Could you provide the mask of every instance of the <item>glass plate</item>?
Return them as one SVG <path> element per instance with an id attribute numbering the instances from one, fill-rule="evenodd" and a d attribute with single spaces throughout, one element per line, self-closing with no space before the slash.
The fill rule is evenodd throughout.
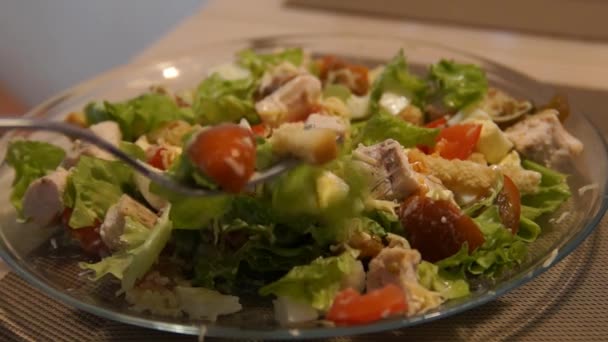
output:
<path id="1" fill-rule="evenodd" d="M 407 318 L 392 318 L 366 325 L 347 327 L 312 326 L 293 329 L 280 327 L 274 321 L 270 300 L 266 298 L 242 298 L 244 311 L 220 319 L 214 323 L 169 318 L 130 311 L 122 298 L 114 296 L 118 283 L 109 278 L 95 284 L 82 275 L 76 264 L 80 257 L 76 249 L 52 248 L 57 242 L 53 237 L 57 230 L 16 223 L 16 215 L 8 200 L 12 171 L 5 165 L 0 166 L 0 186 L 5 190 L 0 197 L 0 255 L 21 277 L 50 296 L 76 308 L 110 319 L 144 327 L 186 334 L 199 334 L 203 325 L 208 336 L 263 339 L 312 338 L 359 334 L 402 328 L 450 316 L 483 304 L 533 279 L 573 251 L 597 226 L 607 207 L 607 157 L 606 146 L 600 134 L 581 113 L 574 110 L 574 115 L 567 121 L 566 128 L 585 143 L 585 152 L 571 164 L 569 182 L 574 195 L 559 211 L 543 222 L 543 232 L 539 239 L 531 245 L 529 256 L 525 263 L 500 280 L 475 289 L 470 297 L 445 303 L 440 307 L 423 315 Z M 73 88 L 49 100 L 31 111 L 27 116 L 59 120 L 71 111 L 79 110 L 90 100 L 122 100 L 140 94 L 153 84 L 163 84 L 174 90 L 194 87 L 211 67 L 233 59 L 235 52 L 245 48 L 268 50 L 278 47 L 297 46 L 305 48 L 316 54 L 332 54 L 371 65 L 388 61 L 399 49 L 403 49 L 414 72 L 424 75 L 427 65 L 443 58 L 478 64 L 486 70 L 490 84 L 507 91 L 516 97 L 532 99 L 539 103 L 546 102 L 552 94 L 550 87 L 520 73 L 482 58 L 463 52 L 433 44 L 394 37 L 339 34 L 308 35 L 269 37 L 210 45 L 198 48 L 185 55 L 146 65 L 122 67 Z M 7 141 L 18 133 L 14 132 L 3 136 L 0 142 L 0 157 L 3 157 Z M 58 142 L 60 136 L 34 133 L 33 137 Z M 580 194 L 576 189 L 589 184 L 597 184 L 594 188 Z"/>

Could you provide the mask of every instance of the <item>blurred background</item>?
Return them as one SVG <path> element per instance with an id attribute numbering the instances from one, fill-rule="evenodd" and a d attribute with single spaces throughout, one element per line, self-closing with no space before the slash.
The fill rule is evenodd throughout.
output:
<path id="1" fill-rule="evenodd" d="M 4 86 L 6 93 L 10 92 L 16 100 L 26 107 L 32 106 L 68 87 L 117 65 L 124 64 L 184 18 L 198 9 L 206 1 L 196 0 L 167 1 L 163 0 L 106 0 L 100 1 L 82 0 L 1 0 L 0 8 L 0 84 Z"/>
<path id="2" fill-rule="evenodd" d="M 172 2 L 160 0 L 106 0 L 102 1 L 60 0 L 1 0 L 0 9 L 0 113 L 21 112 L 62 90 L 121 64 L 150 61 L 175 54 L 201 44 L 237 38 L 300 32 L 366 32 L 391 34 L 432 41 L 476 53 L 520 70 L 576 93 L 577 97 L 590 98 L 605 96 L 608 89 L 608 21 L 604 17 L 608 10 L 608 1 L 594 0 L 514 0 L 507 2 L 476 0 L 373 0 L 240 0 L 181 0 Z"/>

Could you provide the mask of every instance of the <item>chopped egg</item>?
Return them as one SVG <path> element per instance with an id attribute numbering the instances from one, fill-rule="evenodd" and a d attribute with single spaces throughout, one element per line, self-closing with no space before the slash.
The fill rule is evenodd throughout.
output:
<path id="1" fill-rule="evenodd" d="M 404 96 L 389 92 L 385 92 L 381 97 L 379 103 L 380 107 L 387 111 L 391 114 L 395 116 L 402 112 L 405 108 L 409 106 L 410 102 L 408 98 Z"/>

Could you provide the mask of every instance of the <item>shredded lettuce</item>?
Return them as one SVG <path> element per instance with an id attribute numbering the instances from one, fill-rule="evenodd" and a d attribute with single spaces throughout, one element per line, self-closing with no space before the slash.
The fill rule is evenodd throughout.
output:
<path id="1" fill-rule="evenodd" d="M 144 276 L 157 261 L 160 254 L 171 237 L 171 233 L 173 226 L 169 218 L 170 206 L 158 220 L 156 225 L 151 229 L 143 242 L 137 246 L 128 248 L 103 259 L 100 262 L 92 264 L 82 262 L 78 265 L 84 269 L 95 271 L 92 280 L 97 280 L 107 274 L 111 274 L 121 280 L 121 285 L 123 292 L 134 287 L 136 281 Z"/>
<path id="2" fill-rule="evenodd" d="M 229 293 L 237 291 L 240 285 L 246 285 L 248 289 L 253 290 L 281 276 L 295 265 L 309 262 L 319 253 L 314 246 L 303 244 L 295 244 L 291 241 L 286 241 L 285 234 L 274 234 L 277 227 L 274 223 L 262 224 L 271 220 L 269 211 L 260 204 L 246 199 L 240 195 L 233 203 L 233 209 L 220 222 L 216 222 L 213 226 L 203 231 L 203 237 L 194 254 L 194 272 L 193 285 L 216 288 Z M 247 208 L 252 209 L 247 214 L 240 216 Z M 285 241 L 290 243 L 284 247 Z M 238 216 L 242 218 L 229 219 Z M 261 209 L 255 213 L 254 209 Z"/>
<path id="3" fill-rule="evenodd" d="M 224 122 L 236 122 L 245 117 L 250 124 L 255 124 L 260 121 L 254 107 L 253 94 L 255 90 L 256 83 L 252 77 L 233 80 L 225 80 L 219 74 L 215 73 L 210 76 L 201 82 L 196 91 L 192 107 L 198 122 L 207 125 L 213 125 Z"/>
<path id="4" fill-rule="evenodd" d="M 457 63 L 453 61 L 442 60 L 438 63 L 430 66 L 430 78 L 436 85 L 437 91 L 446 106 L 453 109 L 461 109 L 472 103 L 481 100 L 487 91 L 488 85 L 485 73 L 481 68 L 475 65 Z"/>
<path id="5" fill-rule="evenodd" d="M 426 128 L 413 125 L 407 122 L 389 114 L 381 111 L 368 120 L 354 140 L 357 143 L 361 143 L 369 146 L 383 141 L 387 139 L 393 139 L 397 141 L 406 148 L 413 147 L 420 145 L 424 145 L 433 146 L 435 142 L 435 138 L 439 133 L 439 129 Z"/>
<path id="6" fill-rule="evenodd" d="M 469 286 L 466 280 L 452 275 L 446 272 L 442 272 L 437 265 L 423 260 L 417 267 L 417 276 L 420 284 L 429 290 L 439 292 L 443 298 L 448 299 L 460 298 L 470 294 Z"/>
<path id="7" fill-rule="evenodd" d="M 88 104 L 85 108 L 85 114 L 88 124 L 93 124 L 109 120 L 117 122 L 119 124 L 124 140 L 129 141 L 133 141 L 142 135 L 153 131 L 167 122 L 178 120 L 182 120 L 188 122 L 194 122 L 194 114 L 190 108 L 180 108 L 172 98 L 167 95 L 154 93 L 148 93 L 127 101 L 123 102 L 112 103 L 107 101 L 102 104 L 94 103 Z"/>
<path id="8" fill-rule="evenodd" d="M 336 257 L 318 258 L 308 265 L 295 267 L 279 280 L 260 289 L 259 293 L 264 296 L 272 294 L 287 297 L 310 304 L 313 308 L 323 311 L 327 310 L 331 305 L 335 296 L 340 289 L 340 284 L 343 278 L 353 270 L 356 260 L 348 251 Z"/>
<path id="9" fill-rule="evenodd" d="M 87 156 L 81 156 L 78 163 L 73 169 L 68 179 L 67 190 L 64 194 L 64 201 L 68 207 L 73 209 L 68 226 L 75 229 L 92 226 L 97 222 L 101 222 L 110 206 L 114 205 L 124 193 L 134 193 L 133 170 L 120 161 L 110 161 Z"/>
<path id="10" fill-rule="evenodd" d="M 282 62 L 289 62 L 295 66 L 299 66 L 303 63 L 304 57 L 302 49 L 298 48 L 288 48 L 279 52 L 267 54 L 259 54 L 250 49 L 244 50 L 238 53 L 237 60 L 238 64 L 250 70 L 255 77 L 261 77 L 268 68 L 281 63 Z"/>
<path id="11" fill-rule="evenodd" d="M 58 167 L 65 157 L 65 151 L 59 147 L 48 143 L 35 141 L 19 140 L 10 143 L 6 155 L 6 161 L 15 171 L 15 177 L 12 184 L 12 188 L 10 196 L 10 200 L 20 216 L 22 211 L 22 202 L 24 194 L 31 183 L 35 180 L 44 176 Z"/>
<path id="12" fill-rule="evenodd" d="M 419 106 L 423 104 L 428 90 L 427 83 L 410 73 L 402 49 L 398 54 L 387 64 L 382 72 L 372 84 L 370 92 L 370 112 L 375 115 L 379 109 L 379 100 L 385 92 L 389 92 L 407 97 L 413 103 Z"/>

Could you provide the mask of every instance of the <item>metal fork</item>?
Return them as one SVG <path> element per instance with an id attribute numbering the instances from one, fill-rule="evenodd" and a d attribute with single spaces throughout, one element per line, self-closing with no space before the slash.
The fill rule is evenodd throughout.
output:
<path id="1" fill-rule="evenodd" d="M 226 194 L 221 190 L 211 190 L 193 187 L 179 183 L 160 172 L 156 169 L 145 163 L 133 158 L 109 142 L 94 134 L 92 131 L 69 124 L 63 122 L 24 118 L 2 118 L 0 121 L 0 128 L 30 130 L 42 130 L 55 132 L 93 144 L 115 156 L 118 159 L 123 161 L 137 172 L 164 188 L 183 195 L 197 197 L 205 197 Z M 265 182 L 297 166 L 300 162 L 293 159 L 285 159 L 266 170 L 260 173 L 255 173 L 248 183 L 246 187 L 251 187 Z"/>

